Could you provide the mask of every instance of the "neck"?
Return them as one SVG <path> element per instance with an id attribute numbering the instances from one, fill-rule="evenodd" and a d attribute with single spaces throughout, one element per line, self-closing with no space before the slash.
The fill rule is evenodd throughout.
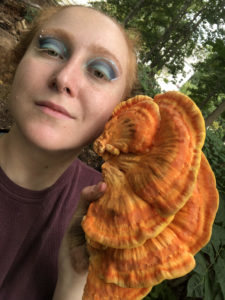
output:
<path id="1" fill-rule="evenodd" d="M 0 166 L 8 177 L 15 183 L 22 187 L 32 190 L 42 190 L 54 184 L 56 181 L 69 166 L 78 155 L 79 151 L 74 150 L 58 151 L 48 151 L 38 148 L 32 144 L 23 136 L 18 134 L 17 130 L 14 126 L 8 134 L 3 135 L 0 139 Z"/>

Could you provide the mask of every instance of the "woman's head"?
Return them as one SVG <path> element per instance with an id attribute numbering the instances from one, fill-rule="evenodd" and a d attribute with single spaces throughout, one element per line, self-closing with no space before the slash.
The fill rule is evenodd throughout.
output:
<path id="1" fill-rule="evenodd" d="M 119 25 L 110 18 L 95 10 L 78 6 L 73 6 L 60 9 L 56 8 L 54 14 L 49 10 L 43 14 L 23 43 L 25 52 L 19 64 L 15 73 L 10 100 L 10 108 L 18 130 L 37 146 L 49 150 L 78 149 L 95 139 L 102 131 L 114 108 L 123 98 L 128 89 L 128 83 L 130 76 L 130 50 L 124 34 Z"/>
<path id="2" fill-rule="evenodd" d="M 126 42 L 128 50 L 128 57 L 129 59 L 127 69 L 127 76 L 126 85 L 122 100 L 126 98 L 130 97 L 131 92 L 135 85 L 137 81 L 137 61 L 136 54 L 135 45 L 137 41 L 135 38 L 131 38 L 134 34 L 134 32 L 125 31 L 122 25 L 121 25 L 114 19 L 106 15 L 102 12 L 94 8 L 90 7 L 86 7 L 79 5 L 69 5 L 65 6 L 55 6 L 47 7 L 41 11 L 32 23 L 29 30 L 25 32 L 20 41 L 17 45 L 14 50 L 14 57 L 15 67 L 17 67 L 33 39 L 36 34 L 51 17 L 63 10 L 67 8 L 74 7 L 80 8 L 90 9 L 105 15 L 109 18 L 117 25 L 121 32 Z"/>

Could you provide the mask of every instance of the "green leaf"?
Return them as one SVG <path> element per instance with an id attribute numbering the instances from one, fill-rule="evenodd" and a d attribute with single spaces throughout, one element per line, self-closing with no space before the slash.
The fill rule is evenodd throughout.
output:
<path id="1" fill-rule="evenodd" d="M 171 287 L 168 285 L 167 280 L 165 280 L 160 284 L 156 286 L 154 286 L 152 290 L 148 296 L 150 298 L 145 298 L 142 300 L 147 300 L 147 299 L 151 300 L 155 299 L 168 300 L 177 300 L 176 296 L 173 291 Z"/>
<path id="2" fill-rule="evenodd" d="M 196 266 L 194 270 L 194 271 L 200 275 L 205 275 L 207 271 L 207 261 L 203 253 L 200 252 L 195 255 L 196 265 Z"/>
<path id="3" fill-rule="evenodd" d="M 206 273 L 205 280 L 205 286 L 204 284 L 205 289 L 205 293 L 204 300 L 212 300 L 213 298 L 213 282 L 211 281 L 209 273 Z"/>
<path id="4" fill-rule="evenodd" d="M 216 222 L 221 223 L 224 225 L 225 225 L 225 217 L 224 219 L 225 211 L 225 201 L 224 201 L 221 199 L 220 198 L 219 208 L 217 212 L 216 218 Z M 224 160 L 225 162 L 225 159 Z"/>
<path id="5" fill-rule="evenodd" d="M 225 228 L 224 228 L 221 226 L 214 224 L 213 227 L 213 232 L 211 240 L 212 244 L 216 251 L 217 252 L 218 252 L 221 246 L 221 245 L 225 245 Z"/>
<path id="6" fill-rule="evenodd" d="M 187 289 L 187 297 L 200 297 L 200 298 L 204 296 L 204 277 L 196 273 L 193 273 L 193 274 L 189 280 L 188 282 Z"/>
<path id="7" fill-rule="evenodd" d="M 224 300 L 224 297 L 220 294 L 222 293 L 219 293 L 215 296 L 215 300 Z"/>
<path id="8" fill-rule="evenodd" d="M 215 254 L 213 246 L 211 242 L 209 242 L 201 251 L 201 252 L 206 253 L 209 257 L 210 259 L 210 263 L 213 264 L 215 263 Z"/>
<path id="9" fill-rule="evenodd" d="M 225 298 L 225 260 L 219 256 L 217 261 L 215 265 L 215 270 L 217 281 L 219 282 L 222 293 Z"/>

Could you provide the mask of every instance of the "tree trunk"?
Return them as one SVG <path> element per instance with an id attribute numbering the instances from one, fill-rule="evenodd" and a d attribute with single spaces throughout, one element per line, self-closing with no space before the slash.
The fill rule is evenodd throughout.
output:
<path id="1" fill-rule="evenodd" d="M 215 121 L 220 115 L 222 113 L 225 111 L 225 98 L 220 105 L 205 119 L 205 123 L 206 127 L 211 125 L 213 121 Z"/>

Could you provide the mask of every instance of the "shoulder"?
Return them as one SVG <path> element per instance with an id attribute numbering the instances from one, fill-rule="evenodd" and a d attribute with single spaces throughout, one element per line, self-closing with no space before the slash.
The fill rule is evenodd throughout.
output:
<path id="1" fill-rule="evenodd" d="M 76 159 L 73 164 L 74 170 L 76 174 L 76 177 L 79 178 L 79 182 L 83 185 L 82 183 L 85 183 L 85 185 L 90 185 L 97 184 L 98 182 L 102 180 L 102 175 L 100 172 L 89 166 L 85 163 L 78 159 Z"/>
<path id="2" fill-rule="evenodd" d="M 63 179 L 65 184 L 63 190 L 63 194 L 66 194 L 66 200 L 67 206 L 69 206 L 71 211 L 74 211 L 74 206 L 75 208 L 80 198 L 80 194 L 85 187 L 94 185 L 98 183 L 103 180 L 102 175 L 102 174 L 93 168 L 92 168 L 83 162 L 78 159 L 76 159 L 72 164 L 69 169 L 69 173 L 68 171 Z"/>
<path id="3" fill-rule="evenodd" d="M 75 162 L 80 171 L 86 173 L 98 176 L 101 176 L 101 173 L 93 168 L 93 167 L 88 166 L 87 164 L 83 162 L 79 159 L 78 158 Z"/>

